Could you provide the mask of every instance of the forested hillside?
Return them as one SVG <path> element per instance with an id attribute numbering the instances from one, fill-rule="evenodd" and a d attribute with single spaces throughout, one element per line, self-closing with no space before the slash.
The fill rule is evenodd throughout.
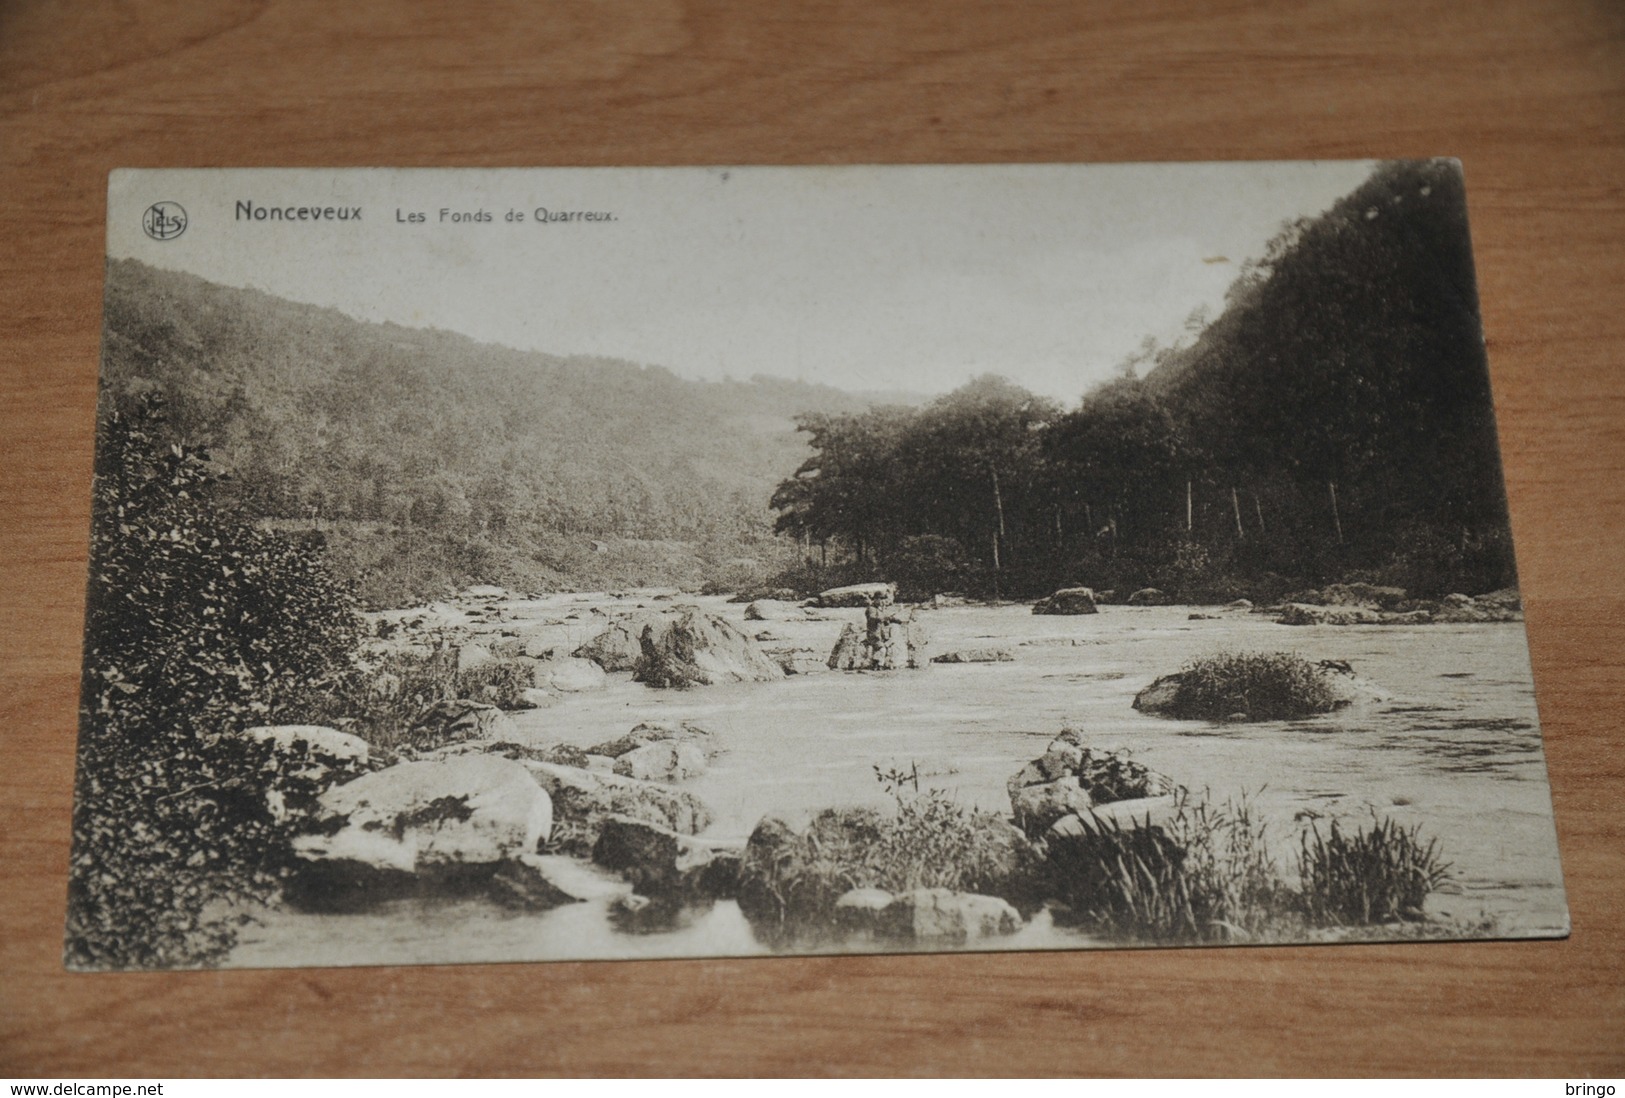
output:
<path id="1" fill-rule="evenodd" d="M 1132 359 L 1119 378 L 1086 394 L 1070 412 L 996 377 L 988 376 L 926 407 L 804 418 L 815 455 L 775 494 L 779 528 L 818 545 L 844 579 L 880 574 L 924 588 L 1031 594 L 1072 583 L 1129 588 L 1154 584 L 1185 600 L 1278 595 L 1288 586 L 1342 579 L 1396 583 L 1420 594 L 1489 590 L 1515 581 L 1459 169 L 1450 161 L 1388 163 L 1324 215 L 1286 226 L 1262 259 L 1246 266 L 1229 292 L 1226 310 L 1187 345 L 1150 354 L 1151 372 L 1137 378 Z"/>
<path id="2" fill-rule="evenodd" d="M 232 502 L 266 525 L 325 540 L 336 564 L 357 579 L 368 602 L 397 604 L 439 594 L 450 584 L 494 582 L 533 587 L 705 581 L 758 573 L 787 552 L 773 536 L 767 502 L 775 483 L 807 455 L 791 417 L 805 411 L 854 412 L 870 400 L 829 388 L 769 378 L 718 382 L 687 381 L 661 368 L 603 359 L 563 358 L 480 343 L 455 333 L 361 322 L 342 314 L 127 261 L 110 262 L 107 278 L 103 417 L 151 392 L 163 397 L 172 441 L 207 447 Z"/>

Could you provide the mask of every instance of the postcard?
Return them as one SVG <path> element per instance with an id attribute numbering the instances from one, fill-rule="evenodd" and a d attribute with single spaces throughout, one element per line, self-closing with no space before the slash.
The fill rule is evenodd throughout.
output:
<path id="1" fill-rule="evenodd" d="M 1500 465 L 1459 163 L 1404 162 L 427 170 L 119 170 L 110 177 L 105 306 L 66 963 L 79 971 L 1560 937 L 1568 919 Z"/>

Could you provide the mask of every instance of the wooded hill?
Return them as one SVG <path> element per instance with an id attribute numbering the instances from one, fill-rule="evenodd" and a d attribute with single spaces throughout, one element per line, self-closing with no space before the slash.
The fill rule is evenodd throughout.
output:
<path id="1" fill-rule="evenodd" d="M 1515 581 L 1460 173 L 1453 161 L 1390 162 L 1322 216 L 1286 226 L 1261 259 L 1246 266 L 1229 292 L 1226 309 L 1186 346 L 1147 352 L 1148 375 L 1134 377 L 1135 361 L 1069 411 L 990 375 L 921 409 L 879 408 L 860 414 L 804 417 L 815 455 L 775 494 L 779 530 L 799 537 L 842 580 L 886 576 L 913 588 L 1031 595 L 1069 584 L 1130 588 L 1154 584 L 1185 600 L 1278 596 L 1287 586 L 1355 579 L 1394 583 L 1420 594 L 1486 591 Z"/>
<path id="2" fill-rule="evenodd" d="M 206 447 L 225 480 L 222 501 L 271 527 L 325 540 L 335 566 L 355 579 L 368 603 L 397 605 L 436 596 L 452 586 L 481 581 L 536 588 L 744 579 L 785 560 L 785 544 L 772 536 L 767 501 L 775 484 L 808 453 L 791 417 L 810 410 L 856 413 L 875 398 L 787 380 L 692 382 L 661 368 L 599 358 L 566 358 L 486 344 L 453 333 L 363 322 L 339 313 L 124 260 L 107 265 L 102 418 L 152 392 L 164 398 L 171 441 Z"/>

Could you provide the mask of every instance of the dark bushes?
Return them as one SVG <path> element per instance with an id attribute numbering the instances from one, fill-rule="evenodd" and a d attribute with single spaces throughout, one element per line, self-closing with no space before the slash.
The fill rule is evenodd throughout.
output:
<path id="1" fill-rule="evenodd" d="M 234 939 L 232 928 L 206 913 L 215 902 L 264 895 L 274 890 L 285 845 L 263 799 L 264 748 L 233 734 L 250 725 L 297 719 L 349 676 L 362 631 L 350 596 L 324 569 L 317 546 L 293 543 L 249 525 L 217 507 L 206 453 L 153 441 L 162 410 L 150 401 L 128 416 L 114 414 L 103 422 L 98 442 L 66 952 L 67 964 L 80 968 L 160 967 L 208 963 L 221 958 Z"/>
<path id="2" fill-rule="evenodd" d="M 1304 914 L 1318 925 L 1357 925 L 1421 919 L 1424 898 L 1447 878 L 1449 866 L 1440 860 L 1435 839 L 1422 844 L 1416 828 L 1407 830 L 1388 820 L 1377 820 L 1370 829 L 1344 835 L 1334 820 L 1326 837 L 1313 824 L 1301 838 L 1300 871 Z"/>

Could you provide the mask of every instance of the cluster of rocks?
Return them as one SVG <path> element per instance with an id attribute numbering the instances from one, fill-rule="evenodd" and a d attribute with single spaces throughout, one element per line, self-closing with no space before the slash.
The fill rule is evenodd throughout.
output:
<path id="1" fill-rule="evenodd" d="M 1523 620 L 1520 596 L 1515 589 L 1508 588 L 1473 597 L 1457 593 L 1445 595 L 1442 599 L 1411 599 L 1402 588 L 1356 583 L 1331 585 L 1321 589 L 1296 592 L 1286 596 L 1281 605 L 1267 611 L 1279 614 L 1278 623 L 1289 625 L 1401 625 L 1506 622 Z"/>
<path id="2" fill-rule="evenodd" d="M 1007 787 L 1016 824 L 1030 837 L 1039 838 L 1064 821 L 1097 812 L 1104 806 L 1113 805 L 1112 815 L 1137 815 L 1166 809 L 1176 788 L 1172 780 L 1134 761 L 1125 751 L 1103 751 L 1087 746 L 1082 732 L 1066 728 L 1049 743 L 1042 755 L 1028 763 L 1008 780 Z"/>
<path id="3" fill-rule="evenodd" d="M 1113 818 L 1126 825 L 1162 826 L 1174 804 L 1174 783 L 1121 753 L 1091 749 L 1077 730 L 1065 730 L 1008 782 L 1014 822 L 986 812 L 961 816 L 949 864 L 909 866 L 907 842 L 929 841 L 934 834 L 899 832 L 899 817 L 871 808 L 828 809 L 793 820 L 774 815 L 761 820 L 744 844 L 706 837 L 712 813 L 680 783 L 702 771 L 716 751 L 713 735 L 695 724 L 644 724 L 592 748 L 532 747 L 507 741 L 463 740 L 393 765 L 377 766 L 363 740 L 333 729 L 303 726 L 252 729 L 246 734 L 279 768 L 273 792 L 297 782 L 317 793 L 298 809 L 280 800 L 277 809 L 291 824 L 294 866 L 285 892 L 290 903 L 304 910 L 357 911 L 402 898 L 475 897 L 529 912 L 585 901 L 602 901 L 614 926 L 641 931 L 668 928 L 722 900 L 734 899 L 762 939 L 773 944 L 815 932 L 823 942 L 962 944 L 1014 934 L 1053 897 L 1045 861 L 1047 845 Z M 905 871 L 885 879 L 863 874 L 899 856 Z M 929 876 L 949 870 L 962 882 L 956 888 L 933 886 Z"/>
<path id="4" fill-rule="evenodd" d="M 491 739 L 461 740 L 388 766 L 375 764 L 364 741 L 338 730 L 300 726 L 250 729 L 244 736 L 274 752 L 266 793 L 273 812 L 290 827 L 293 868 L 285 893 L 291 903 L 310 910 L 359 910 L 402 896 L 483 895 L 503 903 L 540 911 L 563 903 L 608 897 L 633 903 L 634 890 L 678 886 L 697 897 L 731 895 L 739 851 L 692 838 L 712 824 L 710 808 L 677 784 L 704 771 L 715 749 L 710 733 L 692 724 L 646 723 L 611 741 L 588 748 L 537 748 Z M 287 793 L 291 787 L 311 794 L 295 805 Z M 633 872 L 631 850 L 642 851 Z"/>
<path id="5" fill-rule="evenodd" d="M 1060 589 L 1035 603 L 1032 609 L 1033 614 L 1064 615 L 1094 614 L 1098 612 L 1098 606 L 1122 602 L 1132 606 L 1167 606 L 1175 604 L 1176 599 L 1160 589 L 1149 587 L 1136 590 L 1123 599 L 1119 598 L 1115 590 L 1097 590 L 1083 585 Z"/>

